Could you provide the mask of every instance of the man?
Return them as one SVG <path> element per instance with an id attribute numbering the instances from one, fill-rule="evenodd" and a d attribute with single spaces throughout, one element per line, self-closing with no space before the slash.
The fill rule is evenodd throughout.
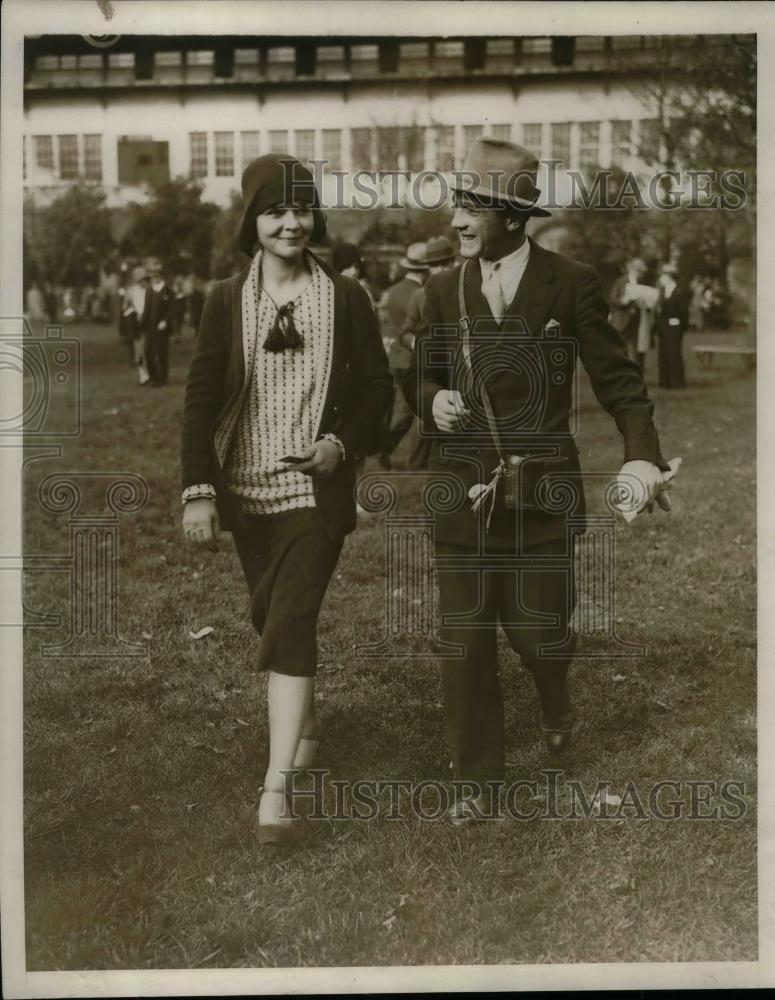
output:
<path id="1" fill-rule="evenodd" d="M 160 261 L 153 258 L 147 266 L 150 278 L 150 286 L 147 292 L 141 321 L 144 337 L 145 358 L 152 386 L 160 387 L 168 384 L 168 368 L 169 340 L 172 324 L 173 296 L 164 278 Z"/>
<path id="2" fill-rule="evenodd" d="M 452 265 L 457 253 L 451 241 L 443 236 L 430 238 L 426 245 L 425 260 L 428 266 L 429 277 L 439 273 Z M 422 324 L 425 298 L 424 286 L 416 289 L 409 302 L 401 333 L 401 339 L 409 348 L 413 348 L 416 335 Z M 413 470 L 422 470 L 427 468 L 432 444 L 430 438 L 422 434 L 417 417 L 410 431 L 411 443 L 410 455 L 408 461 L 409 468 Z"/>
<path id="3" fill-rule="evenodd" d="M 642 373 L 645 372 L 646 359 L 651 343 L 651 331 L 653 324 L 653 314 L 656 301 L 656 294 L 650 295 L 653 290 L 641 283 L 646 271 L 646 263 L 639 258 L 632 258 L 625 266 L 622 273 L 611 289 L 610 321 L 622 336 L 629 354 L 638 362 Z M 640 295 L 645 296 L 645 301 L 641 301 Z"/>
<path id="4" fill-rule="evenodd" d="M 404 384 L 407 400 L 434 438 L 430 467 L 446 485 L 444 500 L 434 514 L 434 545 L 439 584 L 442 640 L 449 644 L 441 665 L 448 733 L 456 778 L 467 783 L 468 798 L 455 804 L 450 817 L 455 823 L 480 815 L 485 783 L 503 781 L 505 767 L 503 706 L 497 671 L 497 624 L 535 681 L 546 748 L 556 754 L 568 747 L 574 718 L 566 676 L 576 642 L 569 623 L 575 602 L 573 538 L 585 521 L 578 453 L 569 428 L 574 367 L 579 356 L 600 402 L 615 419 L 624 439 L 623 481 L 636 482 L 645 491 L 637 507 L 670 506 L 663 475 L 669 468 L 661 455 L 650 402 L 638 366 L 628 358 L 620 336 L 607 320 L 608 308 L 594 269 L 542 248 L 524 235 L 528 218 L 550 214 L 537 206 L 537 158 L 526 149 L 510 142 L 481 137 L 472 144 L 460 175 L 469 190 L 456 192 L 453 226 L 458 233 L 463 264 L 431 278 L 427 284 L 423 324 Z"/>
<path id="5" fill-rule="evenodd" d="M 387 290 L 380 305 L 382 331 L 394 380 L 394 401 L 392 410 L 386 423 L 380 459 L 384 467 L 391 467 L 390 456 L 413 424 L 414 416 L 407 404 L 402 388 L 405 375 L 411 360 L 411 343 L 403 334 L 405 319 L 410 300 L 416 291 L 424 285 L 429 273 L 426 257 L 426 244 L 419 242 L 410 245 L 400 263 L 405 272 L 403 278 Z"/>
<path id="6" fill-rule="evenodd" d="M 663 265 L 659 279 L 661 298 L 658 320 L 658 384 L 662 389 L 686 388 L 686 383 L 682 347 L 683 337 L 688 325 L 689 305 L 689 297 L 677 282 L 678 269 L 673 262 Z"/>
<path id="7" fill-rule="evenodd" d="M 132 274 L 131 282 L 123 292 L 120 309 L 120 330 L 126 346 L 130 362 L 137 370 L 139 386 L 144 386 L 150 383 L 150 378 L 145 361 L 144 346 L 144 335 L 142 324 L 149 284 L 148 275 L 142 267 L 136 267 Z"/>

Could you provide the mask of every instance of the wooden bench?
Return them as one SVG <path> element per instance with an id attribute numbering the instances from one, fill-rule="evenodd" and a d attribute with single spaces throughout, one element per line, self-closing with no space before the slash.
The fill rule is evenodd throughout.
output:
<path id="1" fill-rule="evenodd" d="M 711 367 L 716 356 L 735 356 L 743 358 L 747 368 L 751 369 L 755 367 L 756 361 L 756 349 L 752 347 L 725 345 L 698 345 L 693 347 L 693 351 L 704 367 Z"/>

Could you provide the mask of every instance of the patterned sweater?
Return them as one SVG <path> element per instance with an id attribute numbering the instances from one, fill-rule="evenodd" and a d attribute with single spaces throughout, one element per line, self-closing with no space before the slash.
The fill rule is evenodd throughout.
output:
<path id="1" fill-rule="evenodd" d="M 294 305 L 293 321 L 302 339 L 302 347 L 273 353 L 261 347 L 275 320 L 276 305 L 260 285 L 260 257 L 259 253 L 254 260 L 242 294 L 243 324 L 243 344 L 246 376 L 242 391 L 219 428 L 218 438 L 227 457 L 225 472 L 229 488 L 241 501 L 243 508 L 253 514 L 271 514 L 315 505 L 312 478 L 279 460 L 284 456 L 301 454 L 318 438 L 332 359 L 334 302 L 334 284 L 314 259 L 308 256 L 312 279 Z"/>

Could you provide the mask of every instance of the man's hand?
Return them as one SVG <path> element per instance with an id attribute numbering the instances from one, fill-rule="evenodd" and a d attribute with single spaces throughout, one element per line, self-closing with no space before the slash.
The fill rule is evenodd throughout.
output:
<path id="1" fill-rule="evenodd" d="M 164 331 L 167 327 L 167 323 L 166 320 L 161 320 L 157 325 L 157 329 L 160 331 Z"/>
<path id="2" fill-rule="evenodd" d="M 217 541 L 219 533 L 217 509 L 214 501 L 208 498 L 198 498 L 187 502 L 184 506 L 183 513 L 183 529 L 185 538 L 190 542 L 200 545 L 204 545 L 212 551 L 216 551 L 218 547 Z"/>
<path id="3" fill-rule="evenodd" d="M 318 440 L 300 456 L 304 461 L 288 467 L 294 470 L 314 476 L 328 477 L 335 471 L 341 459 L 339 450 L 334 442 L 329 440 Z"/>
<path id="4" fill-rule="evenodd" d="M 470 415 L 463 403 L 461 395 L 458 391 L 440 390 L 434 397 L 432 405 L 432 415 L 437 428 L 444 432 L 452 432 L 462 429 Z"/>
<path id="5" fill-rule="evenodd" d="M 635 460 L 626 463 L 621 467 L 617 482 L 619 489 L 619 509 L 631 518 L 644 509 L 652 514 L 655 501 L 664 511 L 669 511 L 673 508 L 667 492 L 672 489 L 671 477 L 675 474 L 672 470 L 664 473 L 654 464 L 644 460 Z"/>

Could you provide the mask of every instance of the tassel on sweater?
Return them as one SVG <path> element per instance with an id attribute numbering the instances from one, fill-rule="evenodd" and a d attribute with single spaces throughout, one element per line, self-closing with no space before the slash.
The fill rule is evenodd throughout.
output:
<path id="1" fill-rule="evenodd" d="M 272 352 L 280 352 L 286 349 L 296 349 L 302 346 L 303 341 L 294 323 L 293 316 L 294 302 L 288 302 L 278 308 L 274 323 L 262 346 L 264 350 Z"/>

